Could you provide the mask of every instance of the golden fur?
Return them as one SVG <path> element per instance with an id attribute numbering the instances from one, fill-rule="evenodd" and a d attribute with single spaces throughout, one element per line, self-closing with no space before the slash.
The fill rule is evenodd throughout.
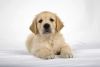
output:
<path id="1" fill-rule="evenodd" d="M 65 58 L 69 58 L 73 56 L 72 53 L 71 48 L 67 45 L 69 44 L 66 44 L 61 34 L 60 35 L 60 31 L 63 27 L 64 26 L 62 22 L 58 17 L 58 16 L 53 13 L 45 11 L 40 13 L 35 17 L 35 18 L 32 23 L 30 27 L 30 29 L 32 32 L 33 33 L 29 35 L 27 39 L 26 44 L 28 51 L 32 54 L 40 58 L 46 59 L 50 59 L 54 58 L 57 53 L 61 54 L 60 55 L 60 57 Z M 44 34 L 43 32 L 44 30 L 43 25 L 46 23 L 48 23 L 50 26 L 51 33 Z M 40 18 L 41 20 L 42 18 L 42 23 L 38 23 L 41 21 Z M 50 18 L 54 19 L 50 21 Z"/>

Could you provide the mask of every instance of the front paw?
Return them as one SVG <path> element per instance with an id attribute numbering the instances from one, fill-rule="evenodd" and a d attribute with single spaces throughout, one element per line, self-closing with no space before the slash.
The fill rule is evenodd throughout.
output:
<path id="1" fill-rule="evenodd" d="M 67 47 L 65 47 L 61 48 L 61 50 L 60 57 L 63 58 L 73 58 L 73 55 L 71 49 Z"/>
<path id="2" fill-rule="evenodd" d="M 44 59 L 53 59 L 55 56 L 52 50 L 50 50 L 46 48 L 41 48 L 43 49 L 38 49 L 35 54 L 37 57 Z"/>

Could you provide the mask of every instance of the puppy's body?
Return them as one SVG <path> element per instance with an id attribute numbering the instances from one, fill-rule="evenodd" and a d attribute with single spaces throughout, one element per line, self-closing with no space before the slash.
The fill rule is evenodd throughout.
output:
<path id="1" fill-rule="evenodd" d="M 44 58 L 44 59 L 51 59 L 54 58 L 55 54 L 60 53 L 60 57 L 63 57 L 63 58 L 69 58 L 72 57 L 72 53 L 70 47 L 68 46 L 69 45 L 64 42 L 64 40 L 61 34 L 59 33 L 59 31 L 57 30 L 57 33 L 56 30 L 54 30 L 54 28 L 56 29 L 56 26 L 54 26 L 54 25 L 56 25 L 56 24 L 54 24 L 54 25 L 51 24 L 52 26 L 50 26 L 50 32 L 46 30 L 46 33 L 44 33 L 44 31 L 45 29 L 43 28 L 44 30 L 41 31 L 41 29 L 37 31 L 41 33 L 37 33 L 37 34 L 31 34 L 29 36 L 27 39 L 26 43 L 27 43 L 27 48 L 28 48 L 28 50 L 32 54 L 36 56 L 41 58 Z M 46 14 L 46 17 L 48 17 L 47 15 L 48 15 L 48 13 Z M 55 16 L 54 14 L 50 14 Z M 55 21 L 55 23 L 57 22 Z M 52 27 L 53 25 L 54 27 Z M 39 26 L 39 25 L 36 25 Z M 37 27 L 40 28 L 40 27 Z M 42 15 L 43 16 L 43 15 Z M 49 22 L 48 22 L 49 23 Z M 51 23 L 51 22 L 50 22 Z M 42 24 L 41 24 L 42 25 Z M 44 24 L 45 25 L 45 24 Z M 52 28 L 51 27 L 52 27 Z M 59 28 L 60 29 L 60 28 Z M 53 31 L 52 31 L 53 30 Z M 43 33 L 42 33 L 43 32 Z"/>

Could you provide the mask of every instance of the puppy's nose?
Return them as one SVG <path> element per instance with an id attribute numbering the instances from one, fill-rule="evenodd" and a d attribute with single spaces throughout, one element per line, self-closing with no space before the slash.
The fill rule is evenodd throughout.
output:
<path id="1" fill-rule="evenodd" d="M 47 23 L 46 24 L 45 23 L 43 27 L 46 29 L 47 29 L 51 26 Z"/>

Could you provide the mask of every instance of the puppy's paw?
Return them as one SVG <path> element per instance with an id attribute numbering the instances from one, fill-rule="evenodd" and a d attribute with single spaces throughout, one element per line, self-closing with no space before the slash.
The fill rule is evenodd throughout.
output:
<path id="1" fill-rule="evenodd" d="M 63 58 L 73 58 L 73 55 L 71 49 L 66 47 L 62 47 L 64 48 L 61 48 L 61 52 L 60 57 Z"/>
<path id="2" fill-rule="evenodd" d="M 46 48 L 41 48 L 43 49 L 39 49 L 37 50 L 35 55 L 40 58 L 45 59 L 53 59 L 55 56 L 52 50 L 50 50 Z"/>

